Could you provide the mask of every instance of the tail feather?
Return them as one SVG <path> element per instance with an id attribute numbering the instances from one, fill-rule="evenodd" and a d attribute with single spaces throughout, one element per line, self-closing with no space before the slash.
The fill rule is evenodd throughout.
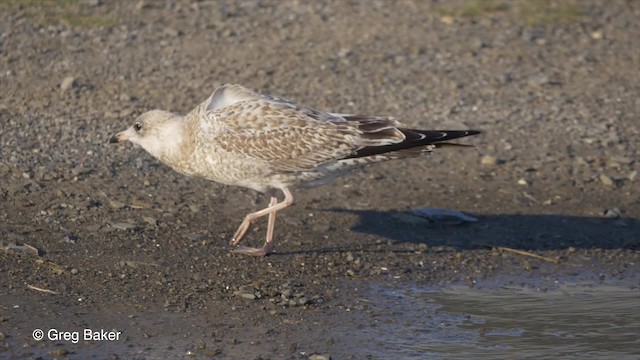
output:
<path id="1" fill-rule="evenodd" d="M 438 147 L 469 146 L 465 145 L 447 142 L 454 139 L 480 134 L 482 132 L 475 130 L 422 130 L 399 128 L 393 129 L 401 132 L 405 137 L 403 141 L 386 145 L 378 146 L 364 146 L 356 151 L 345 159 L 365 157 L 392 152 L 399 152 L 405 156 L 418 155 L 423 152 L 428 152 Z"/>

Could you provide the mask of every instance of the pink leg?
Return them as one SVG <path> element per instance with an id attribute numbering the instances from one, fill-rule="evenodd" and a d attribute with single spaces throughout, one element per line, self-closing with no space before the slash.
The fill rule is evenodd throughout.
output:
<path id="1" fill-rule="evenodd" d="M 232 250 L 233 253 L 239 253 L 256 256 L 264 256 L 270 253 L 273 248 L 273 237 L 275 226 L 276 212 L 287 207 L 293 203 L 293 198 L 288 189 L 282 189 L 285 196 L 285 198 L 282 202 L 278 203 L 276 197 L 271 197 L 271 199 L 268 207 L 264 209 L 247 215 L 235 234 L 231 242 L 232 245 L 237 245 L 239 242 L 249 229 L 254 221 L 263 216 L 269 215 L 266 238 L 264 246 L 261 248 L 253 248 L 244 246 L 240 246 L 236 249 Z"/>
<path id="2" fill-rule="evenodd" d="M 239 245 L 236 249 L 232 250 L 233 253 L 237 253 L 255 256 L 265 256 L 270 253 L 273 248 L 273 236 L 275 224 L 276 212 L 269 213 L 267 231 L 265 243 L 262 248 L 256 248 Z M 272 196 L 269 206 L 273 206 L 277 204 L 277 198 Z"/>

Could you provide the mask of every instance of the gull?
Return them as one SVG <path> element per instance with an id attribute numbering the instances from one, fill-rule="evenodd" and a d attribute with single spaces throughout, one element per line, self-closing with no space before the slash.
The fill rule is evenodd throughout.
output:
<path id="1" fill-rule="evenodd" d="M 429 154 L 436 148 L 451 146 L 468 146 L 447 142 L 454 139 L 479 134 L 477 130 L 419 130 L 408 127 L 391 117 L 342 114 L 320 111 L 281 98 L 260 94 L 239 85 L 226 84 L 216 89 L 210 97 L 185 116 L 162 110 L 148 111 L 139 116 L 131 127 L 112 136 L 109 143 L 129 141 L 140 146 L 158 160 L 185 176 L 205 178 L 222 184 L 239 186 L 265 193 L 279 190 L 285 196 L 281 202 L 276 196 L 271 196 L 268 206 L 261 210 L 247 214 L 230 241 L 235 253 L 264 256 L 272 252 L 276 213 L 290 206 L 294 200 L 290 189 L 297 186 L 316 186 L 326 184 L 348 171 L 372 163 Z M 256 220 L 268 215 L 266 239 L 261 249 L 238 245 L 241 240 Z"/>

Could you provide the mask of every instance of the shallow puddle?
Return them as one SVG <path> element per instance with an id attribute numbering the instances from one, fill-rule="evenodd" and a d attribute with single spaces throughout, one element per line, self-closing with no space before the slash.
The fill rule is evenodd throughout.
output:
<path id="1" fill-rule="evenodd" d="M 640 293 L 638 289 L 613 285 L 601 284 L 596 286 L 583 284 L 559 285 L 552 290 L 545 291 L 523 287 L 475 288 L 456 286 L 438 290 L 372 288 L 366 299 L 373 304 L 372 313 L 381 314 L 376 321 L 376 326 L 359 330 L 360 334 L 374 340 L 369 352 L 376 357 L 388 357 L 410 359 L 448 359 L 452 358 L 503 359 L 543 358 L 566 359 L 638 359 L 640 355 Z"/>

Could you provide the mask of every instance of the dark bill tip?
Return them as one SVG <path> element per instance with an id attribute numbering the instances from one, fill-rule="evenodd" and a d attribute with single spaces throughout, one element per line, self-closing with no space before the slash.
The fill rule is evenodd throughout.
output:
<path id="1" fill-rule="evenodd" d="M 119 139 L 118 134 L 113 135 L 110 139 L 109 142 L 110 143 L 118 143 L 119 141 Z"/>

